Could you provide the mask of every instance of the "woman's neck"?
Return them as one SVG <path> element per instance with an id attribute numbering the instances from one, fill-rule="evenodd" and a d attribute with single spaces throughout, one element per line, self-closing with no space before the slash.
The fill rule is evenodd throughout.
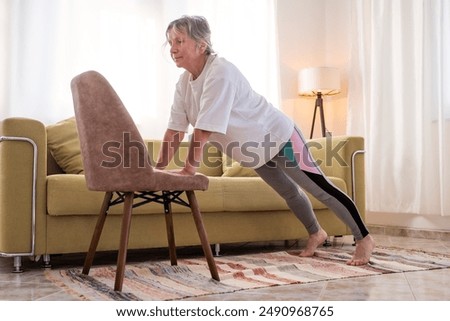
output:
<path id="1" fill-rule="evenodd" d="M 192 76 L 192 80 L 194 80 L 198 78 L 202 72 L 205 66 L 208 59 L 209 55 L 206 54 L 200 57 L 199 56 L 198 62 L 197 62 L 190 68 L 189 72 L 190 72 Z"/>

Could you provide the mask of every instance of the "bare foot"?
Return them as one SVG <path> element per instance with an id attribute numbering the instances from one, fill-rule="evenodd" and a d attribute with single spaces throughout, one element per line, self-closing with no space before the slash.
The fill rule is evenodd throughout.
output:
<path id="1" fill-rule="evenodd" d="M 368 263 L 369 263 L 372 252 L 375 246 L 375 242 L 370 234 L 358 241 L 356 241 L 356 249 L 352 259 L 346 262 L 349 265 L 357 266 L 364 265 Z"/>
<path id="2" fill-rule="evenodd" d="M 315 233 L 310 235 L 308 240 L 307 243 L 306 247 L 300 254 L 301 257 L 310 257 L 314 255 L 314 253 L 318 246 L 324 243 L 328 236 L 324 229 L 320 229 L 319 231 Z"/>

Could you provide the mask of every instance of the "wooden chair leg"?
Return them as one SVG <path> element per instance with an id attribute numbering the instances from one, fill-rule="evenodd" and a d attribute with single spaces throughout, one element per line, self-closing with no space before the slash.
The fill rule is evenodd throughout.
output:
<path id="1" fill-rule="evenodd" d="M 117 261 L 117 266 L 115 282 L 114 289 L 116 291 L 122 291 L 122 288 L 125 270 L 125 266 L 128 246 L 129 234 L 131 222 L 132 208 L 134 196 L 134 192 L 129 192 L 125 194 L 125 197 L 123 215 L 122 221 L 120 241 L 118 256 Z"/>
<path id="2" fill-rule="evenodd" d="M 177 265 L 176 245 L 175 242 L 174 230 L 172 213 L 171 204 L 169 203 L 165 205 L 165 218 L 167 234 L 169 250 L 169 255 L 171 263 L 171 265 Z"/>
<path id="3" fill-rule="evenodd" d="M 192 212 L 195 224 L 199 235 L 203 250 L 205 256 L 210 270 L 211 276 L 214 280 L 220 281 L 220 279 L 217 268 L 208 239 L 199 208 L 198 203 L 196 199 L 194 191 L 186 191 L 188 199 Z"/>
<path id="4" fill-rule="evenodd" d="M 89 274 L 90 269 L 92 265 L 95 254 L 100 238 L 106 218 L 109 205 L 111 199 L 113 194 L 112 192 L 106 192 L 104 198 L 103 202 L 97 221 L 95 229 L 93 234 L 88 252 L 86 256 L 83 268 L 82 273 L 86 275 Z"/>

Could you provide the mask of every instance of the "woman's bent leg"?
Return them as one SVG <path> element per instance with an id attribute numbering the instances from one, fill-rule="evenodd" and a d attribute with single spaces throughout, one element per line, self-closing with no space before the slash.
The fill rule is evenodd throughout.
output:
<path id="1" fill-rule="evenodd" d="M 286 203 L 299 220 L 303 223 L 309 234 L 309 238 L 306 247 L 300 255 L 303 256 L 312 256 L 319 245 L 323 244 L 327 237 L 326 232 L 321 228 L 313 211 L 311 203 L 305 193 L 299 188 L 297 184 L 292 181 L 275 163 L 271 161 L 265 165 L 255 170 L 259 176 L 281 196 L 285 199 Z"/>
<path id="2" fill-rule="evenodd" d="M 321 228 L 316 218 L 312 208 L 311 202 L 303 191 L 299 189 L 297 184 L 292 181 L 283 171 L 272 162 L 270 162 L 255 170 L 258 175 L 282 197 L 286 202 L 288 206 L 302 223 L 303 223 L 309 234 L 315 233 Z"/>

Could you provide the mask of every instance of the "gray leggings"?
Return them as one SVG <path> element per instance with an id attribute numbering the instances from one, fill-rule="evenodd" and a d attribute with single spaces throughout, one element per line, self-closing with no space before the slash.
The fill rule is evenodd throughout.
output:
<path id="1" fill-rule="evenodd" d="M 350 229 L 356 240 L 360 240 L 370 233 L 363 222 L 356 206 L 350 198 L 327 179 L 321 170 L 314 163 L 315 169 L 315 173 L 300 168 L 300 166 L 293 155 L 300 152 L 304 153 L 308 153 L 308 159 L 312 159 L 304 139 L 300 131 L 296 129 L 293 135 L 298 135 L 295 139 L 291 139 L 283 148 L 278 155 L 260 168 L 255 169 L 256 173 L 280 195 L 284 198 L 289 207 L 306 228 L 309 234 L 313 234 L 319 231 L 320 226 L 314 214 L 311 203 L 307 196 L 299 187 L 308 192 L 333 211 Z M 303 141 L 303 146 L 297 143 L 299 138 Z"/>

